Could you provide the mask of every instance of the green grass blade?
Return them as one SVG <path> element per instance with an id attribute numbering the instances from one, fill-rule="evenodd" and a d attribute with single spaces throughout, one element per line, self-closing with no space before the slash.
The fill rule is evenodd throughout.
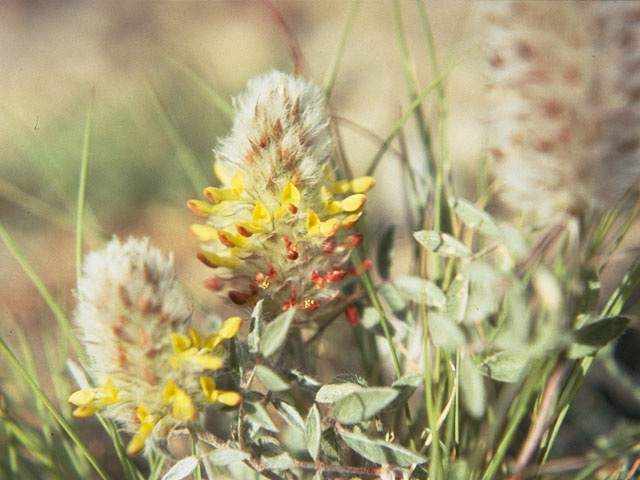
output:
<path id="1" fill-rule="evenodd" d="M 386 138 L 371 162 L 366 172 L 366 175 L 372 175 L 375 171 L 381 159 L 393 140 L 398 134 L 411 116 L 429 94 L 446 78 L 459 63 L 461 63 L 468 53 L 467 51 L 462 57 L 455 62 L 448 68 L 442 72 L 440 76 L 419 93 L 415 100 L 409 106 L 398 121 L 394 125 Z"/>
<path id="2" fill-rule="evenodd" d="M 25 369 L 2 338 L 0 338 L 0 348 L 13 368 L 18 374 L 31 388 L 33 392 L 42 402 L 53 417 L 78 447 L 103 480 L 109 480 L 109 477 L 102 467 L 84 444 L 72 427 L 58 411 L 53 404 Z"/>
<path id="3" fill-rule="evenodd" d="M 76 275 L 78 279 L 81 275 L 82 269 L 83 238 L 84 222 L 84 210 L 86 191 L 87 172 L 91 131 L 92 116 L 95 97 L 95 90 L 92 94 L 86 120 L 82 153 L 80 174 L 77 203 L 76 226 Z"/>
<path id="4" fill-rule="evenodd" d="M 48 221 L 65 230 L 72 231 L 74 228 L 74 222 L 68 217 L 67 213 L 62 211 L 39 199 L 23 191 L 19 188 L 4 179 L 0 177 L 0 196 L 12 202 L 26 210 L 27 214 L 33 214 L 44 220 Z"/>
<path id="5" fill-rule="evenodd" d="M 233 109 L 231 105 L 224 97 L 220 95 L 204 80 L 192 70 L 173 57 L 168 54 L 166 54 L 167 59 L 175 68 L 179 70 L 195 85 L 197 89 L 202 95 L 206 99 L 221 113 L 228 119 L 232 121 L 234 114 Z"/>
<path id="6" fill-rule="evenodd" d="M 330 66 L 325 75 L 323 83 L 323 89 L 327 98 L 329 98 L 335 83 L 337 75 L 344 53 L 347 38 L 352 28 L 356 15 L 360 3 L 356 0 L 351 3 L 351 4 L 342 34 L 338 43 L 338 47 Z"/>
<path id="7" fill-rule="evenodd" d="M 7 247 L 34 285 L 53 313 L 60 327 L 71 343 L 76 353 L 83 359 L 85 358 L 83 350 L 74 334 L 69 320 L 61 307 L 55 300 L 43 281 L 21 251 L 2 223 L 0 223 L 0 237 Z"/>
<path id="8" fill-rule="evenodd" d="M 188 147 L 182 139 L 178 129 L 167 107 L 161 98 L 158 91 L 150 82 L 151 89 L 159 109 L 162 126 L 175 153 L 179 162 L 192 186 L 195 193 L 200 194 L 207 185 L 205 173 L 193 152 Z"/>
<path id="9" fill-rule="evenodd" d="M 392 4 L 394 21 L 398 43 L 401 53 L 405 80 L 410 96 L 412 102 L 419 96 L 419 89 L 417 77 L 414 66 L 415 64 L 410 54 L 406 35 L 403 23 L 399 2 L 395 0 Z M 425 122 L 422 110 L 420 105 L 415 109 L 414 114 L 425 153 L 428 162 L 430 174 L 436 173 L 436 167 L 431 145 L 431 135 Z M 438 83 L 437 87 L 439 91 L 443 88 Z"/>

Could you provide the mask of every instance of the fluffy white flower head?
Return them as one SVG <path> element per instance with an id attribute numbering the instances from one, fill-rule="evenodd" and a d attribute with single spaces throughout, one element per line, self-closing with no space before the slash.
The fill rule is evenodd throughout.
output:
<path id="1" fill-rule="evenodd" d="M 238 393 L 217 391 L 214 380 L 206 373 L 224 366 L 222 342 L 236 334 L 241 324 L 240 317 L 232 317 L 225 322 L 220 331 L 206 337 L 187 325 L 191 316 L 191 306 L 175 281 L 174 261 L 149 245 L 149 241 L 131 238 L 123 244 L 115 237 L 104 249 L 86 256 L 83 275 L 78 282 L 78 306 L 75 318 L 90 364 L 88 369 L 100 387 L 76 391 L 68 400 L 77 407 L 73 415 L 84 417 L 103 409 L 107 415 L 135 434 L 127 448 L 130 454 L 138 453 L 145 447 L 147 438 L 153 433 L 159 437 L 165 436 L 173 427 L 196 420 L 198 413 L 213 401 L 235 406 L 240 400 Z"/>
<path id="2" fill-rule="evenodd" d="M 266 307 L 275 310 L 296 307 L 310 318 L 315 310 L 337 298 L 340 292 L 329 285 L 342 280 L 349 272 L 344 268 L 351 248 L 359 243 L 361 236 L 348 234 L 362 214 L 361 209 L 367 199 L 364 193 L 375 185 L 372 177 L 362 177 L 349 181 L 336 181 L 330 163 L 333 146 L 329 126 L 330 119 L 321 89 L 303 78 L 273 71 L 249 81 L 246 92 L 234 99 L 235 119 L 230 135 L 219 143 L 214 168 L 223 188 L 209 187 L 203 192 L 208 201 L 192 200 L 188 204 L 193 212 L 206 218 L 206 224 L 194 224 L 190 230 L 203 243 L 199 258 L 207 265 L 216 269 L 216 276 L 208 282 L 211 288 L 225 291 L 236 304 L 253 303 L 263 297 Z"/>

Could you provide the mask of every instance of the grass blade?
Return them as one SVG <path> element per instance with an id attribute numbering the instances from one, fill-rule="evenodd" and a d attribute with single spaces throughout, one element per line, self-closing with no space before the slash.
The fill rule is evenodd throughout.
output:
<path id="1" fill-rule="evenodd" d="M 83 454 L 91 464 L 99 475 L 104 480 L 109 480 L 109 477 L 102 467 L 81 440 L 71 426 L 58 411 L 53 404 L 25 369 L 2 338 L 0 338 L 0 348 L 13 368 L 19 375 L 31 388 L 34 393 L 44 405 L 48 411 L 78 447 Z"/>
<path id="2" fill-rule="evenodd" d="M 75 351 L 80 357 L 84 359 L 84 353 L 77 339 L 74 334 L 69 320 L 63 310 L 53 297 L 41 278 L 23 254 L 2 223 L 0 223 L 0 237 L 19 264 L 32 282 L 47 304 L 53 313 L 60 327 L 71 343 Z"/>
<path id="3" fill-rule="evenodd" d="M 227 100 L 216 92 L 210 85 L 191 69 L 186 66 L 171 56 L 167 55 L 167 58 L 174 67 L 179 70 L 192 82 L 203 97 L 207 100 L 221 113 L 228 119 L 232 120 L 234 115 L 232 106 Z"/>
<path id="4" fill-rule="evenodd" d="M 155 99 L 161 113 L 160 117 L 164 131 L 167 135 L 169 142 L 173 148 L 179 162 L 196 193 L 200 194 L 207 185 L 205 174 L 196 157 L 184 142 L 174 121 L 166 105 L 162 100 L 155 86 L 149 82 Z"/>
<path id="5" fill-rule="evenodd" d="M 323 89 L 327 98 L 330 97 L 344 53 L 347 38 L 354 22 L 359 5 L 357 0 L 352 2 L 348 13 L 346 22 L 339 41 L 337 50 L 334 56 L 330 66 L 325 75 L 323 83 Z"/>
<path id="6" fill-rule="evenodd" d="M 372 175 L 375 171 L 381 159 L 393 140 L 398 134 L 411 116 L 429 94 L 439 85 L 466 56 L 470 50 L 448 68 L 442 72 L 440 76 L 419 93 L 416 98 L 409 106 L 398 121 L 394 125 L 378 151 L 372 160 L 366 172 L 366 175 Z"/>
<path id="7" fill-rule="evenodd" d="M 95 89 L 92 94 L 86 120 L 82 153 L 80 174 L 77 203 L 76 230 L 76 274 L 78 279 L 81 275 L 82 269 L 83 235 L 84 203 L 85 205 L 86 187 L 87 171 L 90 139 L 91 135 L 91 127 L 92 115 L 95 97 Z"/>

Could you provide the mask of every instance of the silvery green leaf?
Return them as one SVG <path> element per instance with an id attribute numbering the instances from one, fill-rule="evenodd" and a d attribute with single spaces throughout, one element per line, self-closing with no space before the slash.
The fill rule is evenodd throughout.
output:
<path id="1" fill-rule="evenodd" d="M 380 323 L 380 316 L 374 307 L 365 307 L 361 316 L 360 323 L 363 327 L 369 329 L 373 328 Z"/>
<path id="2" fill-rule="evenodd" d="M 346 444 L 352 449 L 367 459 L 373 462 L 381 465 L 388 464 L 394 464 L 402 467 L 406 467 L 411 465 L 425 463 L 427 459 L 395 444 L 378 439 L 373 439 L 358 433 L 350 432 L 344 429 L 340 429 L 339 434 Z"/>
<path id="3" fill-rule="evenodd" d="M 265 408 L 260 401 L 250 402 L 245 401 L 244 404 L 246 420 L 260 427 L 273 432 L 278 432 L 277 428 L 271 419 Z"/>
<path id="4" fill-rule="evenodd" d="M 474 362 L 471 358 L 464 358 L 460 367 L 460 388 L 462 395 L 463 404 L 468 412 L 475 418 L 480 418 L 484 415 L 486 408 L 487 397 L 483 378 L 478 371 Z"/>
<path id="5" fill-rule="evenodd" d="M 168 470 L 162 478 L 162 480 L 181 480 L 185 478 L 191 474 L 197 467 L 199 463 L 199 459 L 194 456 L 190 456 L 184 458 L 179 461 Z"/>
<path id="6" fill-rule="evenodd" d="M 282 418 L 286 421 L 288 425 L 299 430 L 300 432 L 304 432 L 305 428 L 305 423 L 299 412 L 291 405 L 279 399 L 275 398 L 271 401 Z"/>
<path id="7" fill-rule="evenodd" d="M 408 310 L 408 305 L 407 303 L 398 290 L 393 284 L 389 282 L 385 282 L 380 289 L 380 293 L 395 315 L 399 318 L 403 318 Z"/>
<path id="8" fill-rule="evenodd" d="M 322 435 L 322 427 L 320 413 L 315 403 L 314 403 L 307 416 L 305 424 L 305 440 L 307 449 L 314 461 L 317 461 L 319 454 Z"/>
<path id="9" fill-rule="evenodd" d="M 282 346 L 285 341 L 291 324 L 296 313 L 296 309 L 292 308 L 277 316 L 273 321 L 266 325 L 260 343 L 260 352 L 266 357 L 268 357 L 277 351 Z"/>
<path id="10" fill-rule="evenodd" d="M 329 384 L 322 386 L 315 396 L 315 401 L 319 403 L 333 403 L 350 394 L 356 391 L 364 390 L 364 387 L 358 384 L 348 382 L 350 383 L 341 383 Z"/>
<path id="11" fill-rule="evenodd" d="M 224 466 L 243 461 L 249 457 L 248 453 L 241 450 L 235 449 L 229 449 L 225 448 L 223 449 L 217 449 L 210 453 L 208 457 L 211 464 L 218 466 Z"/>
<path id="12" fill-rule="evenodd" d="M 501 279 L 497 271 L 490 265 L 481 261 L 475 261 L 465 266 L 463 273 L 469 281 L 469 295 L 464 322 L 468 324 L 480 323 L 484 321 L 497 310 L 500 300 L 500 291 L 498 285 Z"/>
<path id="13" fill-rule="evenodd" d="M 423 384 L 423 377 L 421 374 L 413 373 L 402 377 L 393 382 L 391 386 L 399 391 L 399 394 L 390 405 L 391 406 L 396 407 L 405 403 L 415 390 Z"/>
<path id="14" fill-rule="evenodd" d="M 509 252 L 516 260 L 524 258 L 529 252 L 529 246 L 522 232 L 511 225 L 507 223 L 500 223 L 499 228 L 501 233 L 501 237 L 505 246 Z"/>
<path id="15" fill-rule="evenodd" d="M 416 373 L 412 373 L 404 376 L 396 380 L 392 383 L 392 387 L 397 388 L 417 388 L 421 386 L 423 382 L 423 375 Z"/>
<path id="16" fill-rule="evenodd" d="M 358 391 L 355 391 L 336 401 L 334 409 L 334 414 L 337 420 L 344 424 L 353 424 L 368 420 L 377 414 L 390 404 L 398 395 L 399 391 L 393 388 L 381 387 L 376 388 L 369 388 Z"/>
<path id="17" fill-rule="evenodd" d="M 446 304 L 446 297 L 440 288 L 434 283 L 422 278 L 415 276 L 402 276 L 394 281 L 394 284 L 401 293 L 411 300 L 419 304 L 431 306 L 437 308 L 444 308 Z"/>
<path id="18" fill-rule="evenodd" d="M 567 356 L 572 359 L 576 359 L 595 354 L 601 348 L 622 334 L 630 322 L 630 318 L 623 316 L 614 316 L 598 320 L 581 328 L 574 332 L 574 342 L 569 349 Z"/>
<path id="19" fill-rule="evenodd" d="M 500 231 L 497 226 L 492 217 L 486 212 L 467 200 L 462 198 L 455 198 L 453 197 L 449 199 L 449 203 L 456 213 L 465 224 L 471 228 L 489 236 L 496 237 L 500 237 Z"/>
<path id="20" fill-rule="evenodd" d="M 469 297 L 469 281 L 462 273 L 458 273 L 447 290 L 446 303 L 446 312 L 453 320 L 459 323 L 464 319 Z"/>
<path id="21" fill-rule="evenodd" d="M 525 371 L 528 361 L 526 353 L 522 352 L 511 352 L 503 351 L 486 357 L 478 367 L 479 372 L 484 375 L 488 376 L 495 380 L 508 383 L 516 382 L 521 379 Z"/>
<path id="22" fill-rule="evenodd" d="M 413 236 L 422 246 L 431 251 L 445 257 L 466 257 L 471 255 L 471 252 L 467 246 L 452 236 L 443 232 L 424 230 L 422 231 L 414 232 Z"/>
<path id="23" fill-rule="evenodd" d="M 303 373 L 299 371 L 294 369 L 295 370 L 285 370 L 283 373 L 287 378 L 289 380 L 296 383 L 300 386 L 307 389 L 317 392 L 321 388 L 322 384 L 310 376 Z"/>
<path id="24" fill-rule="evenodd" d="M 394 239 L 396 225 L 390 225 L 384 232 L 380 238 L 380 240 L 377 255 L 377 265 L 379 274 L 384 280 L 388 279 L 393 255 Z"/>
<path id="25" fill-rule="evenodd" d="M 295 462 L 292 458 L 287 452 L 284 452 L 275 456 L 264 456 L 260 457 L 261 463 L 267 468 L 271 470 L 285 470 L 290 469 L 295 467 Z"/>
<path id="26" fill-rule="evenodd" d="M 466 341 L 465 335 L 461 328 L 449 317 L 445 314 L 437 312 L 430 312 L 428 316 L 428 326 L 430 335 L 435 345 L 448 350 L 455 350 L 463 345 Z"/>
<path id="27" fill-rule="evenodd" d="M 260 299 L 256 304 L 251 315 L 252 325 L 252 329 L 248 336 L 248 342 L 250 349 L 251 353 L 257 353 L 259 350 L 261 332 L 263 321 L 263 303 L 264 299 Z"/>
<path id="28" fill-rule="evenodd" d="M 256 368 L 256 375 L 264 387 L 269 390 L 277 392 L 286 390 L 290 388 L 289 384 L 283 379 L 274 371 L 268 367 L 264 365 L 258 365 Z"/>

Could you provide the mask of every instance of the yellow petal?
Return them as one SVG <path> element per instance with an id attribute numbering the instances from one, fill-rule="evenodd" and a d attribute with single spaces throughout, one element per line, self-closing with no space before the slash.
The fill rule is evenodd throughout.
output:
<path id="1" fill-rule="evenodd" d="M 192 420 L 196 417 L 197 412 L 195 408 L 191 399 L 184 391 L 181 390 L 174 396 L 173 401 L 172 416 L 180 421 L 187 421 Z"/>
<path id="2" fill-rule="evenodd" d="M 353 194 L 341 201 L 341 205 L 344 211 L 353 212 L 357 210 L 364 204 L 366 200 L 366 196 L 363 194 Z"/>
<path id="3" fill-rule="evenodd" d="M 301 197 L 300 191 L 298 189 L 291 181 L 288 181 L 283 191 L 282 196 L 282 204 L 290 203 L 298 208 Z"/>
<path id="4" fill-rule="evenodd" d="M 234 174 L 229 183 L 230 187 L 234 190 L 236 194 L 238 194 L 242 193 L 244 184 L 243 183 L 243 174 L 240 172 L 236 172 L 238 173 Z"/>
<path id="5" fill-rule="evenodd" d="M 202 224 L 194 224 L 190 226 L 190 231 L 198 240 L 202 242 L 206 242 L 217 238 L 217 231 L 212 227 L 208 225 Z"/>
<path id="6" fill-rule="evenodd" d="M 340 229 L 341 225 L 340 219 L 332 218 L 320 224 L 320 230 L 321 234 L 327 237 L 333 235 Z"/>
<path id="7" fill-rule="evenodd" d="M 127 446 L 127 454 L 131 456 L 137 455 L 143 450 L 146 440 L 151 433 L 153 429 L 154 423 L 143 422 L 140 426 L 139 430 L 133 437 Z"/>
<path id="8" fill-rule="evenodd" d="M 171 400 L 179 389 L 175 383 L 171 379 L 166 385 L 163 394 L 163 398 L 166 402 L 171 401 Z"/>
<path id="9" fill-rule="evenodd" d="M 358 213 L 349 215 L 343 219 L 342 223 L 342 227 L 345 229 L 349 229 L 353 227 L 357 222 L 362 215 L 362 211 Z"/>
<path id="10" fill-rule="evenodd" d="M 339 213 L 343 211 L 342 202 L 336 201 L 332 201 L 326 205 L 327 209 L 331 214 Z"/>
<path id="11" fill-rule="evenodd" d="M 202 216 L 208 216 L 212 210 L 212 206 L 204 201 L 194 199 L 187 201 L 187 205 L 191 211 L 197 215 Z"/>
<path id="12" fill-rule="evenodd" d="M 188 336 L 190 341 L 190 345 L 192 346 L 199 347 L 202 345 L 202 334 L 197 330 L 195 328 L 189 327 L 188 330 Z"/>
<path id="13" fill-rule="evenodd" d="M 224 339 L 228 339 L 234 337 L 238 332 L 242 324 L 242 319 L 238 316 L 227 318 L 224 322 L 218 333 L 219 336 Z"/>
<path id="14" fill-rule="evenodd" d="M 73 410 L 72 415 L 77 418 L 85 418 L 90 416 L 97 412 L 99 409 L 95 406 L 80 406 Z"/>
<path id="15" fill-rule="evenodd" d="M 200 251 L 198 254 L 198 258 L 204 263 L 208 266 L 214 268 L 219 267 L 223 267 L 227 268 L 234 269 L 238 267 L 238 262 L 233 258 L 220 256 L 212 252 Z"/>
<path id="16" fill-rule="evenodd" d="M 224 339 L 220 337 L 217 333 L 210 333 L 206 338 L 204 342 L 204 348 L 208 350 L 212 350 L 218 346 Z"/>
<path id="17" fill-rule="evenodd" d="M 216 386 L 214 380 L 209 377 L 200 377 L 200 382 L 201 388 L 204 394 L 206 399 L 210 402 L 215 402 L 217 399 L 217 393 Z"/>
<path id="18" fill-rule="evenodd" d="M 224 361 L 221 357 L 213 355 L 207 354 L 199 354 L 188 358 L 189 362 L 193 363 L 205 369 L 212 370 L 216 370 L 222 368 L 224 365 Z"/>
<path id="19" fill-rule="evenodd" d="M 362 176 L 352 180 L 350 185 L 351 189 L 354 193 L 364 193 L 374 187 L 376 182 L 374 178 L 370 176 Z"/>
<path id="20" fill-rule="evenodd" d="M 229 170 L 228 166 L 217 160 L 213 164 L 213 169 L 214 173 L 221 183 L 227 185 L 230 183 L 231 173 Z"/>
<path id="21" fill-rule="evenodd" d="M 95 397 L 95 389 L 84 389 L 72 393 L 68 399 L 68 402 L 78 407 L 87 405 L 93 401 Z"/>
<path id="22" fill-rule="evenodd" d="M 228 391 L 219 391 L 217 402 L 221 403 L 228 406 L 235 406 L 239 404 L 242 400 L 242 396 L 238 392 Z"/>
<path id="23" fill-rule="evenodd" d="M 321 198 L 324 204 L 327 205 L 331 202 L 332 202 L 334 198 L 330 191 L 328 190 L 326 186 L 322 186 L 321 189 Z"/>
<path id="24" fill-rule="evenodd" d="M 312 235 L 312 232 L 319 231 L 320 221 L 318 216 L 312 209 L 308 209 L 307 212 L 306 227 L 310 235 Z"/>
<path id="25" fill-rule="evenodd" d="M 179 354 L 187 349 L 190 345 L 190 341 L 188 337 L 182 334 L 176 333 L 171 333 L 170 336 L 172 343 L 174 351 Z"/>
<path id="26" fill-rule="evenodd" d="M 255 204 L 255 207 L 253 213 L 253 222 L 267 222 L 271 221 L 271 217 L 267 209 L 262 202 L 258 200 Z"/>
<path id="27" fill-rule="evenodd" d="M 350 190 L 350 182 L 346 180 L 341 180 L 339 181 L 334 183 L 331 187 L 331 191 L 336 194 L 341 194 L 348 193 Z"/>

